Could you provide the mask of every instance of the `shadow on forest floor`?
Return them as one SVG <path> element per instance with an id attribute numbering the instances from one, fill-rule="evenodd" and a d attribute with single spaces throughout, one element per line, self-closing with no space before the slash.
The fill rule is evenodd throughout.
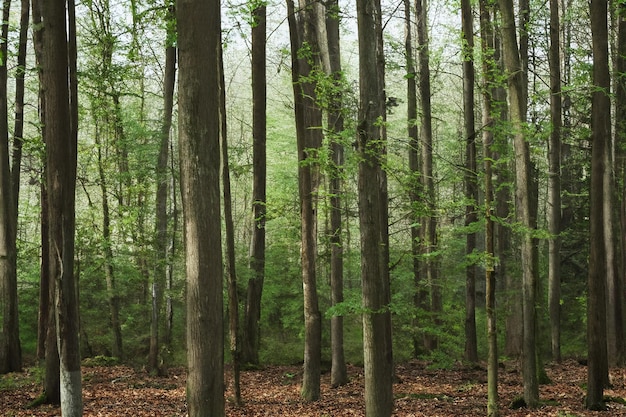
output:
<path id="1" fill-rule="evenodd" d="M 241 416 L 364 416 L 363 385 L 363 368 L 349 366 L 350 383 L 334 390 L 330 386 L 328 373 L 322 376 L 322 399 L 312 403 L 303 403 L 299 397 L 301 369 L 296 366 L 272 366 L 259 370 L 242 372 L 242 394 L 245 404 L 239 408 L 233 403 L 231 386 L 226 393 L 226 415 L 230 417 Z M 171 369 L 167 377 L 155 377 L 127 366 L 96 367 L 83 367 L 84 416 L 186 416 L 184 368 Z M 486 416 L 486 370 L 481 367 L 470 368 L 461 366 L 452 370 L 429 370 L 424 362 L 414 361 L 396 366 L 398 381 L 394 386 L 396 416 Z M 554 416 L 559 417 L 626 416 L 626 369 L 612 369 L 611 374 L 613 387 L 604 392 L 609 399 L 607 412 L 588 412 L 583 407 L 586 379 L 586 367 L 574 361 L 567 361 L 561 364 L 551 364 L 545 369 L 552 383 L 540 387 L 541 408 L 534 410 L 520 409 L 514 410 L 508 407 L 521 393 L 521 376 L 515 363 L 508 363 L 498 372 L 501 416 Z M 31 373 L 27 372 L 3 376 L 0 382 L 0 415 L 5 416 L 59 416 L 60 410 L 49 405 L 31 409 L 26 408 L 40 393 L 40 387 Z M 230 386 L 231 378 L 227 373 L 226 383 Z"/>

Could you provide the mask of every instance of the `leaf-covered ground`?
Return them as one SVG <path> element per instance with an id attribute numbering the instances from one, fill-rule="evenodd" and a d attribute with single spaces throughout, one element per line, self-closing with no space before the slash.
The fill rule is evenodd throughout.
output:
<path id="1" fill-rule="evenodd" d="M 322 375 L 322 399 L 312 403 L 304 403 L 299 399 L 300 368 L 296 366 L 273 366 L 260 370 L 242 372 L 242 384 L 243 406 L 235 406 L 232 391 L 228 386 L 226 413 L 228 417 L 251 416 L 364 416 L 363 387 L 363 368 L 349 366 L 350 383 L 334 390 L 329 384 L 329 375 Z M 186 416 L 184 369 L 171 369 L 167 377 L 153 377 L 143 371 L 123 366 L 83 367 L 84 416 Z M 396 366 L 398 382 L 394 384 L 395 416 L 486 416 L 486 369 L 461 367 L 454 370 L 428 370 L 425 363 L 416 361 Z M 500 370 L 500 408 L 502 416 L 555 416 L 559 417 L 588 416 L 626 416 L 626 369 L 611 370 L 612 388 L 605 391 L 608 399 L 608 412 L 591 412 L 584 409 L 583 404 L 586 368 L 574 361 L 547 366 L 547 373 L 552 382 L 541 386 L 540 395 L 543 405 L 537 410 L 510 409 L 509 405 L 521 392 L 521 377 L 514 363 L 509 363 Z M 42 406 L 32 409 L 26 408 L 40 393 L 40 387 L 28 372 L 3 376 L 0 385 L 0 415 L 5 416 L 60 416 L 59 409 L 49 406 Z M 226 382 L 230 385 L 231 378 L 228 374 Z"/>

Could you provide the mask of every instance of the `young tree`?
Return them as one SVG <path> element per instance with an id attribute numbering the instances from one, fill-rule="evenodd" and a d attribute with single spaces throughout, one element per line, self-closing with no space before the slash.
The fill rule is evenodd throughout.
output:
<path id="1" fill-rule="evenodd" d="M 253 175 L 252 208 L 253 223 L 249 265 L 252 275 L 248 282 L 246 303 L 244 319 L 244 337 L 242 341 L 242 361 L 246 363 L 259 364 L 259 349 L 260 337 L 259 330 L 261 314 L 261 301 L 265 270 L 265 242 L 267 161 L 266 160 L 267 91 L 266 74 L 266 5 L 264 1 L 259 1 L 252 13 L 252 59 L 253 147 Z"/>
<path id="2" fill-rule="evenodd" d="M 391 416 L 393 406 L 392 381 L 393 370 L 389 281 L 388 248 L 385 244 L 387 236 L 383 236 L 387 230 L 386 176 L 382 168 L 385 156 L 385 114 L 384 69 L 381 6 L 379 0 L 357 0 L 357 14 L 359 49 L 359 117 L 357 145 L 360 158 L 358 186 L 359 202 L 359 219 L 361 239 L 361 275 L 363 302 L 363 326 L 366 415 L 374 417 Z"/>
<path id="3" fill-rule="evenodd" d="M 561 183 L 560 179 L 561 163 L 560 158 L 561 152 L 562 114 L 560 34 L 560 21 L 558 0 L 550 0 L 550 43 L 549 54 L 550 76 L 550 107 L 551 129 L 548 153 L 549 166 L 548 187 L 548 228 L 550 233 L 548 266 L 549 305 L 551 332 L 552 359 L 560 363 L 561 357 L 560 326 L 561 309 L 560 272 L 561 257 L 560 252 L 561 240 L 560 236 L 561 212 Z"/>
<path id="4" fill-rule="evenodd" d="M 465 147 L 465 193 L 466 203 L 465 226 L 471 228 L 478 219 L 476 207 L 478 200 L 476 136 L 474 114 L 475 110 L 474 101 L 474 84 L 475 80 L 474 59 L 474 37 L 472 8 L 470 0 L 461 0 L 463 67 L 463 108 Z M 476 247 L 476 232 L 468 230 L 466 238 L 466 255 L 468 256 L 466 270 L 465 335 L 465 359 L 472 362 L 478 362 L 475 309 L 476 303 L 476 264 L 471 259 Z"/>
<path id="5" fill-rule="evenodd" d="M 487 0 L 479 0 L 483 83 L 483 139 L 484 161 L 485 227 L 485 248 L 486 264 L 485 271 L 488 353 L 488 392 L 487 413 L 489 417 L 498 417 L 498 355 L 496 309 L 495 289 L 496 285 L 495 266 L 494 222 L 492 205 L 494 197 L 493 182 L 493 155 L 492 148 L 494 140 L 494 120 L 493 97 L 496 93 L 494 68 L 493 28 L 491 18 L 491 7 Z"/>
<path id="6" fill-rule="evenodd" d="M 60 394 L 62 415 L 70 417 L 82 415 L 81 369 L 79 343 L 77 284 L 74 273 L 75 195 L 77 148 L 77 109 L 74 71 L 75 57 L 73 1 L 69 0 L 66 16 L 66 0 L 42 1 L 43 39 L 42 78 L 44 89 L 46 122 L 44 127 L 46 142 L 49 238 L 50 252 L 49 265 L 51 278 L 56 284 L 54 298 L 56 329 L 60 362 Z"/>
<path id="7" fill-rule="evenodd" d="M 522 367 L 524 387 L 524 399 L 528 407 L 533 408 L 537 406 L 539 398 L 537 371 L 536 340 L 536 304 L 537 272 L 535 263 L 531 193 L 531 169 L 529 145 L 526 139 L 524 128 L 526 105 L 524 96 L 522 64 L 518 47 L 512 0 L 499 0 L 498 4 L 502 15 L 502 46 L 504 57 L 504 63 L 507 72 L 510 107 L 510 118 L 514 139 L 516 183 L 515 191 L 517 220 L 522 225 L 521 242 L 523 321 L 523 338 Z"/>
<path id="8" fill-rule="evenodd" d="M 592 109 L 591 117 L 592 123 L 592 146 L 590 204 L 590 248 L 588 282 L 587 327 L 588 359 L 588 373 L 586 406 L 590 409 L 604 409 L 603 389 L 608 378 L 608 365 L 606 335 L 606 253 L 604 223 L 605 190 L 604 189 L 605 165 L 607 158 L 607 143 L 611 138 L 610 101 L 610 82 L 608 49 L 607 0 L 592 0 L 590 4 L 593 56 L 594 61 L 593 74 Z"/>
<path id="9" fill-rule="evenodd" d="M 217 417 L 224 415 L 223 301 L 222 296 L 223 280 L 222 262 L 219 172 L 220 160 L 220 96 L 219 69 L 221 41 L 220 1 L 178 0 L 176 5 L 179 57 L 179 127 L 181 184 L 184 218 L 187 288 L 187 356 L 189 370 L 187 384 L 187 398 L 190 417 L 210 416 Z"/>

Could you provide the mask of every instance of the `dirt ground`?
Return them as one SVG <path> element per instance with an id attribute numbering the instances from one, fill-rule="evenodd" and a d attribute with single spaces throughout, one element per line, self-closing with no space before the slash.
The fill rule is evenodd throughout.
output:
<path id="1" fill-rule="evenodd" d="M 259 370 L 242 372 L 242 394 L 244 403 L 241 407 L 234 404 L 230 377 L 227 373 L 226 415 L 230 417 L 249 416 L 364 416 L 363 385 L 363 368 L 349 366 L 350 383 L 335 390 L 329 386 L 329 374 L 322 375 L 322 393 L 320 401 L 304 404 L 299 397 L 301 368 L 297 366 L 273 366 Z M 186 416 L 184 369 L 171 369 L 166 377 L 152 377 L 144 371 L 125 366 L 83 367 L 84 416 Z M 429 370 L 426 363 L 416 361 L 396 366 L 398 382 L 394 384 L 395 404 L 394 416 L 486 416 L 486 370 L 480 367 L 470 368 L 461 366 L 453 370 Z M 554 416 L 558 417 L 607 416 L 626 416 L 626 369 L 615 369 L 611 371 L 612 388 L 604 392 L 609 399 L 607 412 L 589 412 L 583 408 L 586 379 L 586 367 L 575 361 L 567 361 L 561 364 L 547 365 L 547 373 L 552 382 L 540 387 L 541 407 L 534 410 L 510 408 L 510 403 L 521 394 L 521 376 L 515 363 L 506 363 L 499 371 L 499 405 L 502 416 Z M 60 409 L 49 406 L 28 409 L 27 405 L 40 394 L 40 387 L 27 372 L 3 376 L 0 393 L 0 415 L 5 416 L 60 416 Z"/>

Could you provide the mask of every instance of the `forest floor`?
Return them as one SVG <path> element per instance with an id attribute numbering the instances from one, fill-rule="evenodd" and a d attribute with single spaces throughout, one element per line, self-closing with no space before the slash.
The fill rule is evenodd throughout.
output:
<path id="1" fill-rule="evenodd" d="M 226 413 L 227 417 L 260 416 L 310 416 L 323 417 L 364 416 L 363 385 L 363 368 L 349 366 L 350 383 L 335 390 L 329 386 L 329 374 L 322 375 L 322 393 L 320 401 L 304 404 L 299 397 L 301 366 L 269 366 L 260 370 L 242 372 L 241 379 L 243 406 L 234 405 L 230 374 L 227 374 Z M 185 369 L 170 369 L 166 377 L 151 376 L 144 371 L 125 366 L 91 367 L 82 368 L 83 378 L 84 416 L 186 416 L 185 389 Z M 452 370 L 430 370 L 424 362 L 414 361 L 396 367 L 398 382 L 394 384 L 395 416 L 486 416 L 486 372 L 485 368 L 460 366 Z M 586 367 L 572 360 L 557 364 L 550 364 L 545 368 L 552 383 L 540 386 L 541 407 L 535 410 L 511 409 L 510 405 L 522 392 L 520 373 L 515 363 L 507 363 L 499 370 L 499 405 L 502 416 L 554 416 L 559 417 L 626 416 L 626 369 L 611 370 L 612 387 L 604 392 L 609 399 L 607 412 L 588 412 L 583 408 L 586 380 Z M 60 409 L 49 406 L 26 408 L 41 392 L 40 385 L 31 371 L 3 376 L 0 380 L 0 416 L 60 416 Z"/>

